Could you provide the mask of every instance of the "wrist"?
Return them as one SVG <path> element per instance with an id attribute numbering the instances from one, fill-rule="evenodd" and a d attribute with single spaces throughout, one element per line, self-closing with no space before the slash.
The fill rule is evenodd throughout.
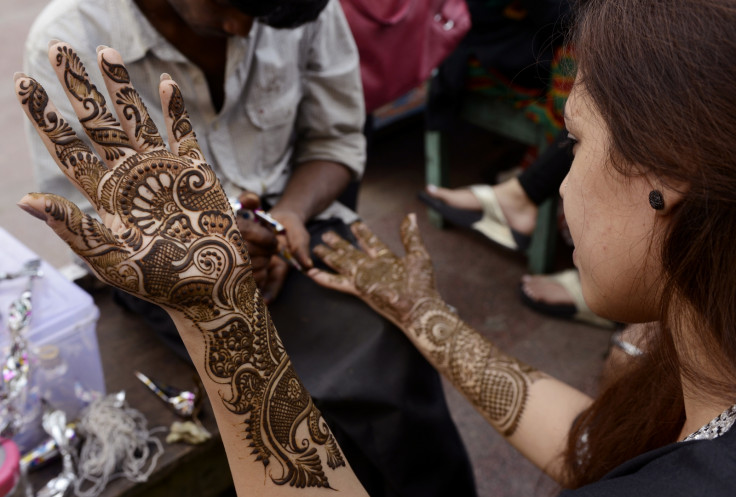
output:
<path id="1" fill-rule="evenodd" d="M 429 321 L 440 319 L 443 323 L 450 324 L 459 322 L 460 318 L 455 308 L 446 303 L 438 293 L 417 299 L 413 306 L 406 315 L 402 319 L 403 328 L 412 330 L 416 336 L 420 336 L 423 330 L 427 329 Z"/>

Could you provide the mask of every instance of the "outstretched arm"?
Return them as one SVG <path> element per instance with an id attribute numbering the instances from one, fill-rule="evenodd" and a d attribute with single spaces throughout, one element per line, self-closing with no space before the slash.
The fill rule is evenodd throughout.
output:
<path id="1" fill-rule="evenodd" d="M 94 148 L 90 148 L 76 136 L 35 79 L 16 73 L 15 88 L 21 104 L 59 167 L 96 208 L 101 222 L 85 214 L 65 198 L 47 194 L 29 194 L 20 201 L 21 208 L 46 222 L 107 283 L 162 306 L 172 317 L 202 379 L 214 409 L 239 495 L 324 495 L 332 489 L 351 495 L 365 495 L 330 431 L 292 367 L 254 281 L 250 260 L 227 199 L 198 145 L 177 84 L 164 74 L 159 88 L 169 142 L 168 150 L 132 83 L 117 51 L 100 46 L 97 59 L 119 121 L 113 117 L 102 94 L 94 87 L 74 50 L 64 43 L 52 43 L 48 57 Z"/>
<path id="2" fill-rule="evenodd" d="M 536 465 L 558 480 L 561 461 L 559 457 L 565 447 L 569 429 L 577 415 L 590 404 L 591 399 L 581 392 L 505 354 L 463 321 L 437 292 L 430 258 L 421 240 L 413 213 L 405 219 L 401 227 L 402 239 L 407 253 L 402 258 L 397 257 L 363 223 L 354 223 L 353 230 L 363 250 L 359 250 L 333 233 L 324 236 L 325 245 L 316 246 L 315 251 L 337 274 L 312 269 L 308 274 L 322 285 L 356 295 L 401 328 L 419 350 L 472 404 L 494 428 Z"/>

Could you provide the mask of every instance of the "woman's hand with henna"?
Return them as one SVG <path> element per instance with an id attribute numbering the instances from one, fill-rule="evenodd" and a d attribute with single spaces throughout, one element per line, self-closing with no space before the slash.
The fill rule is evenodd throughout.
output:
<path id="1" fill-rule="evenodd" d="M 383 316 L 391 320 L 401 328 L 409 327 L 413 308 L 419 303 L 428 299 L 440 300 L 435 283 L 431 260 L 428 253 L 421 240 L 414 214 L 409 214 L 403 221 L 401 227 L 401 236 L 406 252 L 403 257 L 398 257 L 361 222 L 354 223 L 351 227 L 363 251 L 359 250 L 334 233 L 328 233 L 323 236 L 325 244 L 315 247 L 314 251 L 326 264 L 338 273 L 332 274 L 313 268 L 308 273 L 316 282 L 326 287 L 356 295 L 367 303 Z"/>
<path id="2" fill-rule="evenodd" d="M 205 321 L 234 308 L 236 296 L 244 287 L 254 291 L 248 255 L 228 202 L 212 169 L 206 162 L 198 145 L 178 85 L 163 75 L 159 88 L 169 141 L 168 150 L 140 97 L 132 85 L 119 53 L 101 46 L 96 57 L 120 123 L 113 117 L 103 96 L 91 82 L 78 56 L 68 44 L 53 42 L 49 50 L 49 58 L 61 83 L 93 145 L 93 151 L 77 136 L 49 99 L 43 87 L 38 82 L 23 74 L 15 74 L 15 89 L 22 106 L 62 171 L 88 198 L 99 214 L 101 222 L 83 213 L 66 199 L 51 194 L 29 194 L 18 204 L 25 210 L 42 219 L 82 257 L 103 281 L 171 310 L 180 311 L 194 321 Z"/>

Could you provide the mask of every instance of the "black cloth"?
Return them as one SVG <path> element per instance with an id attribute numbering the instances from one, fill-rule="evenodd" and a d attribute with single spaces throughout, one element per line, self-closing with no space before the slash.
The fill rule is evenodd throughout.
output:
<path id="1" fill-rule="evenodd" d="M 275 325 L 297 372 L 330 426 L 355 473 L 372 497 L 476 496 L 476 491 L 470 461 L 448 410 L 438 373 L 421 355 L 401 331 L 357 298 L 320 287 L 298 271 L 290 271 L 281 294 L 269 307 Z M 189 359 L 177 332 L 165 312 L 156 306 L 119 291 L 117 298 L 125 307 L 144 316 L 162 339 L 180 355 Z M 313 246 L 321 242 L 321 235 L 330 229 L 355 243 L 349 228 L 339 219 L 308 223 Z"/>
<path id="2" fill-rule="evenodd" d="M 561 492 L 560 497 L 625 497 L 635 496 L 658 497 L 736 497 L 736 426 L 716 439 L 675 443 L 649 452 L 630 460 L 613 470 L 599 481 L 576 490 Z"/>
<path id="3" fill-rule="evenodd" d="M 571 148 L 567 142 L 567 131 L 563 129 L 558 135 L 553 143 L 548 146 L 537 159 L 517 177 L 526 194 L 534 204 L 538 206 L 548 198 L 558 194 L 560 185 L 569 171 L 573 159 Z"/>

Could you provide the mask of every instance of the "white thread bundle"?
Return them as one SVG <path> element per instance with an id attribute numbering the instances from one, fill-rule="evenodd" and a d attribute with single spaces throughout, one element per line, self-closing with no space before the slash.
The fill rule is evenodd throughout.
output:
<path id="1" fill-rule="evenodd" d="M 158 459 L 163 452 L 162 442 L 151 435 L 161 429 L 148 431 L 147 422 L 143 414 L 127 405 L 118 393 L 93 402 L 85 411 L 78 425 L 81 434 L 84 439 L 79 456 L 78 477 L 75 482 L 75 494 L 80 497 L 95 497 L 104 490 L 109 481 L 124 476 L 131 481 L 140 482 L 146 481 L 155 468 Z M 90 482 L 92 486 L 82 490 Z"/>

